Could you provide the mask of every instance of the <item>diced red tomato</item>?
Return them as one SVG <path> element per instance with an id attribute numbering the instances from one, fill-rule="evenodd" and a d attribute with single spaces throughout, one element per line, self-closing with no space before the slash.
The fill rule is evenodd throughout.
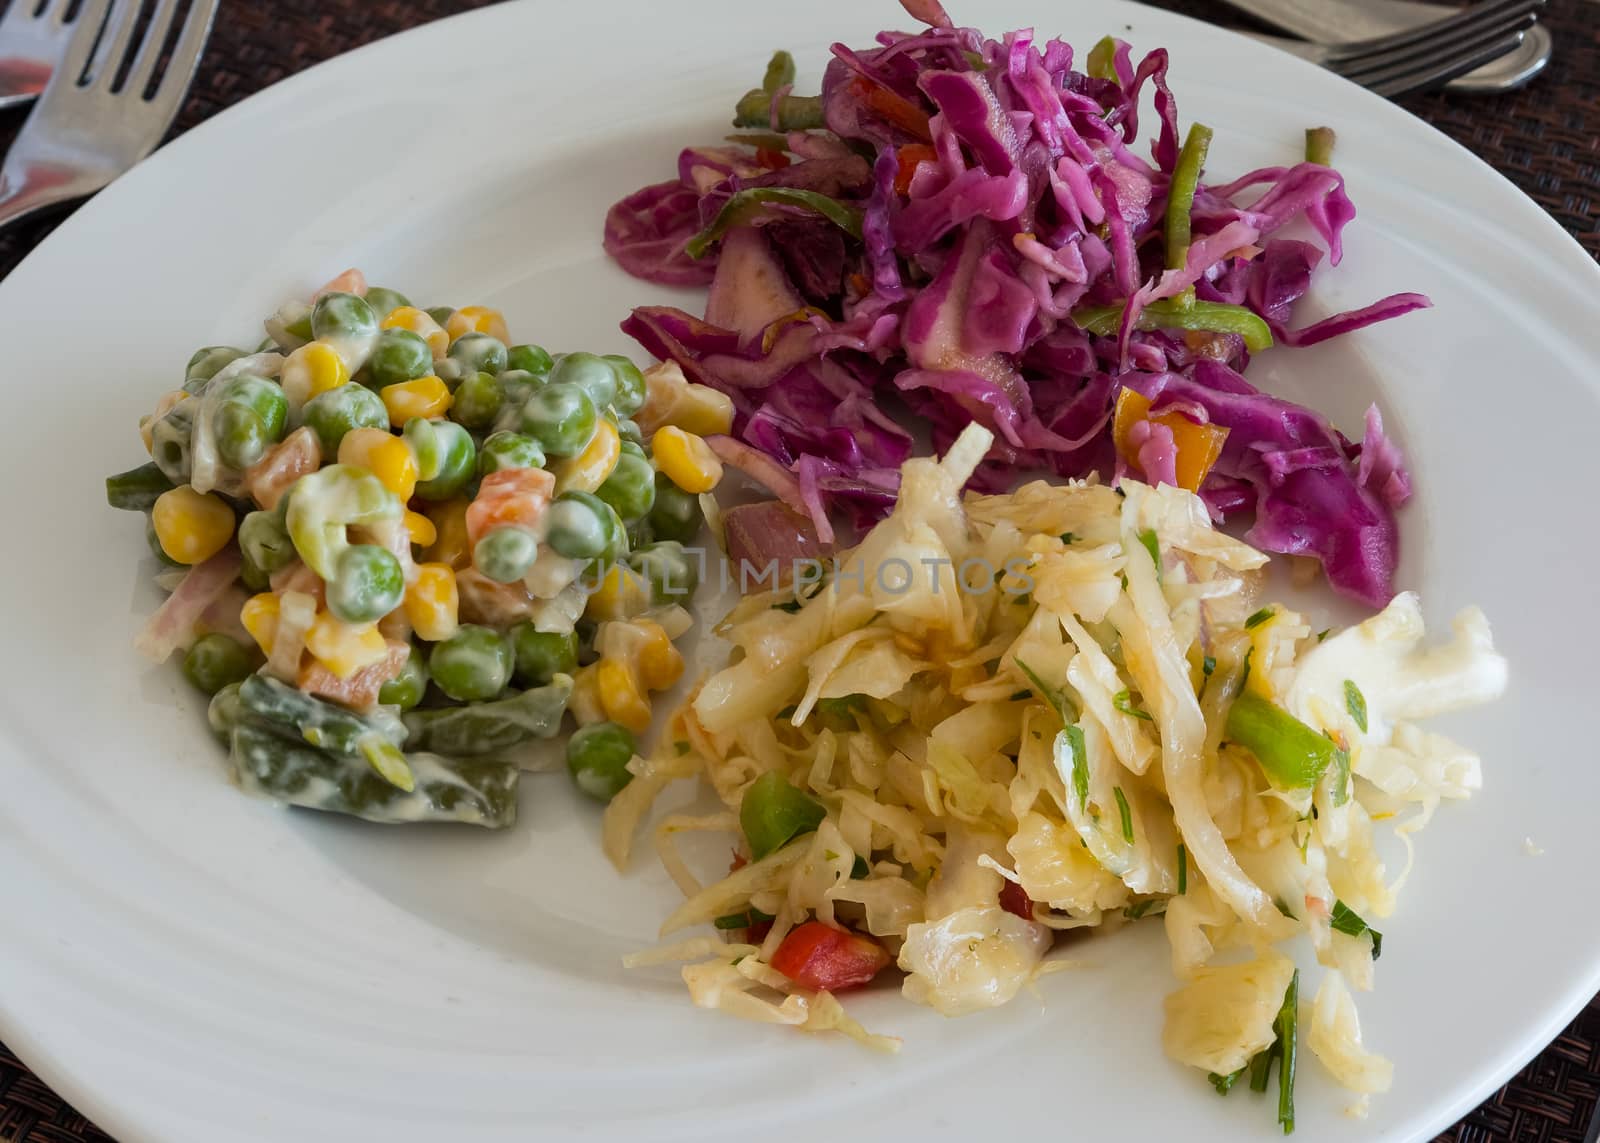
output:
<path id="1" fill-rule="evenodd" d="M 785 937 L 772 957 L 772 967 L 800 985 L 817 990 L 836 991 L 869 983 L 890 961 L 889 953 L 877 942 L 868 937 L 838 929 L 813 919 L 795 928 Z"/>
<path id="2" fill-rule="evenodd" d="M 904 195 L 908 193 L 911 181 L 919 164 L 925 161 L 930 162 L 936 160 L 936 153 L 933 147 L 927 144 L 906 144 L 897 149 L 898 168 L 894 186 L 897 193 Z"/>
<path id="3" fill-rule="evenodd" d="M 1030 921 L 1034 919 L 1033 908 L 1035 904 L 1021 886 L 1009 880 L 1005 880 L 999 895 L 999 904 L 1003 910 Z"/>

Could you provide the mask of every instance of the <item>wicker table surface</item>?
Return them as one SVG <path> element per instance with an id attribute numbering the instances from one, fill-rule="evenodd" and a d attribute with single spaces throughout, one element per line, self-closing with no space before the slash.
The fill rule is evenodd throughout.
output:
<path id="1" fill-rule="evenodd" d="M 1591 0 L 1552 0 L 1543 18 L 1554 34 L 1558 54 L 1544 75 L 1525 91 L 1496 97 L 1420 96 L 1404 99 L 1404 106 L 1481 155 L 1553 215 L 1594 256 L 1600 260 L 1600 5 Z M 223 0 L 206 60 L 175 130 L 179 132 L 292 73 L 376 39 L 460 11 L 484 6 L 487 0 L 276 0 L 269 5 L 247 0 Z M 1577 1143 L 1600 1098 L 1600 1003 L 1598 999 L 1505 1087 L 1438 1140 L 1456 1143 L 1513 1140 L 1523 1143 Z M 0 1140 L 4 1143 L 108 1143 L 108 1137 L 58 1097 L 0 1043 Z M 0 237 L 0 276 L 8 272 L 58 224 L 52 221 L 17 228 Z M 1157 0 L 1158 5 L 1223 23 L 1238 23 L 1231 11 L 1211 0 Z M 17 120 L 0 121 L 0 146 L 8 145 Z"/>

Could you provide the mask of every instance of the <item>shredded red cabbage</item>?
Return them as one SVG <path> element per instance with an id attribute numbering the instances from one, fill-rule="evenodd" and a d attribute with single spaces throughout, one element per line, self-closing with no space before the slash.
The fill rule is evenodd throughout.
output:
<path id="1" fill-rule="evenodd" d="M 882 32 L 867 50 L 835 44 L 808 130 L 788 130 L 781 109 L 798 101 L 788 89 L 772 92 L 770 129 L 746 144 L 685 149 L 676 181 L 648 186 L 616 204 L 606 218 L 605 247 L 632 275 L 670 285 L 711 285 L 705 319 L 668 307 L 639 307 L 622 326 L 649 351 L 734 399 L 735 435 L 717 451 L 813 518 L 818 536 L 831 539 L 830 510 L 866 524 L 893 506 L 900 464 L 912 451 L 905 411 L 924 419 L 939 449 L 974 420 L 994 430 L 997 441 L 971 487 L 1003 490 L 1029 469 L 1075 477 L 1128 471 L 1154 482 L 1175 480 L 1174 433 L 1153 421 L 1136 426 L 1129 456 L 1118 457 L 1109 431 L 1118 392 L 1133 388 L 1165 410 L 1229 428 L 1226 447 L 1200 492 L 1216 518 L 1254 511 L 1250 540 L 1265 550 L 1317 557 L 1337 590 L 1378 607 L 1390 600 L 1398 552 L 1395 512 L 1412 490 L 1402 457 L 1373 408 L 1357 445 L 1309 410 L 1259 392 L 1241 376 L 1250 358 L 1245 342 L 1306 346 L 1430 304 L 1408 292 L 1295 329 L 1289 319 L 1324 254 L 1339 262 L 1342 232 L 1356 214 L 1337 171 L 1313 161 L 1252 171 L 1230 183 L 1182 186 L 1177 105 L 1167 83 L 1168 55 L 1158 48 L 1135 65 L 1128 44 L 1113 40 L 1095 51 L 1094 76 L 1074 69 L 1071 46 L 1021 30 L 996 41 L 952 24 L 936 0 L 902 0 L 924 32 Z M 699 260 L 685 250 L 740 190 L 767 185 L 807 192 L 750 210 Z M 1167 200 L 1189 203 L 1190 239 L 1167 269 Z M 1140 93 L 1150 86 L 1159 123 L 1148 161 L 1135 154 Z M 1231 310 L 1233 319 L 1195 330 L 1189 298 Z M 1324 246 L 1275 235 L 1296 219 L 1305 219 Z"/>

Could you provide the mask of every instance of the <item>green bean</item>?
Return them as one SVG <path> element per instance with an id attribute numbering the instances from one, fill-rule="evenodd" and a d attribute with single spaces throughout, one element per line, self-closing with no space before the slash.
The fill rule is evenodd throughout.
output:
<path id="1" fill-rule="evenodd" d="M 108 504 L 114 508 L 133 511 L 150 511 L 161 494 L 173 488 L 174 484 L 155 462 L 151 461 L 135 468 L 106 478 L 105 483 Z"/>
<path id="2" fill-rule="evenodd" d="M 316 301 L 311 313 L 310 328 L 313 338 L 330 340 L 359 339 L 371 337 L 378 332 L 378 317 L 369 304 L 358 295 L 335 292 L 326 294 Z"/>
<path id="3" fill-rule="evenodd" d="M 545 453 L 537 441 L 523 434 L 505 431 L 495 433 L 486 439 L 476 458 L 479 476 L 485 476 L 492 472 L 513 468 L 543 468 L 546 461 Z"/>
<path id="4" fill-rule="evenodd" d="M 547 455 L 561 457 L 578 455 L 589 443 L 598 427 L 598 412 L 594 401 L 586 390 L 576 385 L 552 382 L 530 394 L 522 408 L 520 431 L 539 442 Z"/>
<path id="5" fill-rule="evenodd" d="M 538 556 L 538 538 L 525 528 L 514 526 L 503 526 L 491 530 L 478 541 L 473 550 L 473 566 L 488 579 L 505 584 L 513 583 L 521 580 Z"/>
<path id="6" fill-rule="evenodd" d="M 622 520 L 611 506 L 593 494 L 569 489 L 557 496 L 546 513 L 546 539 L 550 547 L 563 556 L 574 559 L 612 559 L 622 554 L 628 542 Z"/>
<path id="7" fill-rule="evenodd" d="M 490 627 L 464 623 L 448 638 L 435 644 L 430 655 L 429 668 L 435 684 L 448 696 L 458 701 L 478 703 L 496 698 L 509 683 L 513 661 L 512 649 L 506 638 Z"/>
<path id="8" fill-rule="evenodd" d="M 581 727 L 568 740 L 566 751 L 568 769 L 577 787 L 587 795 L 608 803 L 632 780 L 633 775 L 627 768 L 638 747 L 632 733 L 615 722 L 602 722 Z"/>
<path id="9" fill-rule="evenodd" d="M 642 454 L 624 449 L 619 456 L 616 466 L 595 494 L 612 507 L 623 521 L 628 522 L 646 517 L 654 506 L 656 496 L 655 471 L 651 464 Z"/>
<path id="10" fill-rule="evenodd" d="M 243 711 L 239 696 L 241 685 L 238 681 L 224 686 L 214 694 L 207 708 L 207 718 L 208 724 L 214 735 L 227 745 L 230 740 L 232 728 L 243 719 Z"/>
<path id="11" fill-rule="evenodd" d="M 508 353 L 506 345 L 491 335 L 477 332 L 470 332 L 460 337 L 449 347 L 448 354 L 449 359 L 458 363 L 466 376 L 478 372 L 500 373 L 508 367 Z"/>
<path id="12" fill-rule="evenodd" d="M 547 378 L 553 367 L 553 361 L 550 354 L 543 347 L 533 344 L 525 344 L 511 347 L 508 351 L 508 369 L 525 372 Z"/>
<path id="13" fill-rule="evenodd" d="M 433 371 L 432 351 L 425 339 L 412 331 L 403 329 L 387 329 L 379 332 L 365 367 L 371 387 L 377 389 L 430 375 Z"/>
<path id="14" fill-rule="evenodd" d="M 232 730 L 230 759 L 245 792 L 310 809 L 345 814 L 380 823 L 451 822 L 503 829 L 515 823 L 518 768 L 513 764 L 487 759 L 448 759 L 429 754 L 414 755 L 409 761 L 417 776 L 414 790 L 403 791 L 347 758 L 292 744 L 250 725 L 239 725 Z"/>
<path id="15" fill-rule="evenodd" d="M 411 306 L 411 302 L 402 293 L 383 287 L 369 287 L 363 297 L 380 321 L 396 309 Z"/>
<path id="16" fill-rule="evenodd" d="M 195 400 L 184 400 L 175 405 L 166 415 L 152 425 L 152 458 L 164 475 L 175 485 L 187 484 L 191 475 L 193 427 L 195 412 L 200 402 Z"/>
<path id="17" fill-rule="evenodd" d="M 462 381 L 455 391 L 453 404 L 449 415 L 453 420 L 469 429 L 483 430 L 489 427 L 499 414 L 502 404 L 502 394 L 500 384 L 492 374 L 479 372 Z"/>
<path id="18" fill-rule="evenodd" d="M 186 654 L 182 666 L 183 675 L 198 689 L 208 695 L 215 695 L 226 685 L 242 682 L 252 671 L 249 652 L 235 640 L 224 634 L 212 633 L 201 636 L 193 643 Z"/>
<path id="19" fill-rule="evenodd" d="M 404 574 L 397 558 L 385 548 L 372 544 L 353 544 L 345 548 L 338 558 L 334 576 L 326 585 L 327 607 L 335 617 L 347 623 L 364 623 L 376 621 L 399 606 L 405 591 Z"/>
<path id="20" fill-rule="evenodd" d="M 378 698 L 380 704 L 397 707 L 404 712 L 417 706 L 425 695 L 429 679 L 423 655 L 417 647 L 413 646 L 399 674 L 382 685 Z"/>
<path id="21" fill-rule="evenodd" d="M 203 390 L 218 371 L 231 362 L 247 355 L 246 351 L 237 348 L 224 346 L 212 346 L 199 349 L 191 357 L 186 367 L 183 388 L 191 394 Z"/>
<path id="22" fill-rule="evenodd" d="M 654 505 L 648 516 L 651 533 L 658 540 L 690 541 L 699 533 L 703 518 L 698 498 L 680 489 L 666 476 L 658 473 L 655 480 L 656 493 Z"/>
<path id="23" fill-rule="evenodd" d="M 257 720 L 270 732 L 304 742 L 324 752 L 365 762 L 386 781 L 409 791 L 412 776 L 399 747 L 404 739 L 404 729 L 395 719 L 367 719 L 345 709 L 320 700 L 265 675 L 253 674 L 244 680 L 238 693 L 244 717 Z"/>
<path id="24" fill-rule="evenodd" d="M 540 686 L 548 684 L 558 675 L 570 675 L 577 670 L 578 639 L 575 631 L 559 632 L 538 631 L 532 621 L 522 620 L 512 628 L 510 634 L 514 652 L 516 681 L 525 686 Z"/>
<path id="25" fill-rule="evenodd" d="M 572 678 L 558 674 L 550 684 L 521 692 L 496 701 L 476 703 L 466 706 L 412 711 L 405 716 L 405 723 L 410 732 L 407 744 L 410 750 L 432 750 L 453 757 L 465 757 L 496 753 L 533 738 L 550 738 L 558 732 L 572 687 Z"/>
<path id="26" fill-rule="evenodd" d="M 306 403 L 302 414 L 304 423 L 316 433 L 324 458 L 335 457 L 344 436 L 353 429 L 365 427 L 387 429 L 389 425 L 388 411 L 381 398 L 369 389 L 356 384 L 345 384 L 319 394 Z"/>
<path id="27" fill-rule="evenodd" d="M 474 476 L 477 460 L 476 450 L 470 434 L 462 426 L 450 421 L 423 421 L 414 418 L 405 428 L 406 439 L 415 445 L 425 434 L 421 428 L 413 429 L 412 425 L 428 425 L 431 474 L 416 485 L 415 494 L 423 500 L 434 501 L 449 499 L 462 491 Z"/>

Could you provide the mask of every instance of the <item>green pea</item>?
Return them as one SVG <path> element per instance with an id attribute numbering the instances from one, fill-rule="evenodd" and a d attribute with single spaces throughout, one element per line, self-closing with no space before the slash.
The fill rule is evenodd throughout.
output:
<path id="1" fill-rule="evenodd" d="M 182 664 L 183 674 L 194 686 L 207 695 L 214 695 L 230 684 L 239 683 L 252 673 L 251 657 L 249 652 L 235 640 L 223 634 L 214 633 L 201 636 L 189 649 Z"/>
<path id="2" fill-rule="evenodd" d="M 562 356 L 554 362 L 549 379 L 552 384 L 568 384 L 577 386 L 587 392 L 597 408 L 602 409 L 609 407 L 612 403 L 617 391 L 616 371 L 608 361 L 594 354 L 585 352 L 574 352 Z"/>
<path id="3" fill-rule="evenodd" d="M 625 522 L 647 517 L 656 500 L 655 471 L 649 461 L 638 455 L 624 451 L 618 457 L 616 466 L 598 490 L 597 495 L 614 509 Z"/>
<path id="4" fill-rule="evenodd" d="M 175 485 L 187 484 L 191 475 L 193 422 L 196 410 L 201 402 L 195 400 L 183 400 L 151 426 L 152 438 L 152 458 L 164 476 Z"/>
<path id="5" fill-rule="evenodd" d="M 612 405 L 618 415 L 622 417 L 630 417 L 643 406 L 647 397 L 647 386 L 642 373 L 630 358 L 620 355 L 605 355 L 603 359 L 613 367 L 616 387 Z"/>
<path id="6" fill-rule="evenodd" d="M 537 630 L 531 621 L 523 620 L 513 627 L 510 634 L 514 651 L 516 679 L 524 686 L 534 687 L 548 685 L 556 674 L 571 674 L 577 669 L 578 639 L 576 631 L 560 632 L 546 632 Z"/>
<path id="7" fill-rule="evenodd" d="M 387 429 L 389 425 L 388 411 L 381 398 L 371 390 L 359 385 L 346 384 L 324 392 L 312 398 L 305 406 L 302 414 L 304 423 L 317 434 L 323 457 L 336 457 L 341 440 L 351 430 L 364 427 Z"/>
<path id="8" fill-rule="evenodd" d="M 654 505 L 648 517 L 652 533 L 656 539 L 686 542 L 698 534 L 703 518 L 698 498 L 693 494 L 685 492 L 664 475 L 658 473 L 655 480 L 656 493 Z"/>
<path id="9" fill-rule="evenodd" d="M 531 393 L 522 409 L 521 418 L 521 431 L 538 441 L 548 455 L 560 457 L 574 456 L 582 452 L 593 437 L 598 425 L 598 410 L 589 393 L 578 385 L 551 383 Z"/>
<path id="10" fill-rule="evenodd" d="M 622 416 L 617 422 L 618 431 L 625 449 L 630 445 L 638 450 L 639 455 L 646 455 L 644 451 L 644 439 L 643 432 L 635 421 Z"/>
<path id="11" fill-rule="evenodd" d="M 538 555 L 538 542 L 536 537 L 526 529 L 512 526 L 495 528 L 482 537 L 474 547 L 473 565 L 485 577 L 499 583 L 511 583 L 521 580 Z"/>
<path id="12" fill-rule="evenodd" d="M 403 711 L 416 707 L 424 696 L 429 680 L 427 668 L 420 650 L 413 646 L 399 674 L 382 685 L 378 697 L 379 704 L 397 706 Z"/>
<path id="13" fill-rule="evenodd" d="M 547 378 L 553 366 L 551 355 L 543 348 L 533 343 L 511 347 L 508 351 L 508 369 L 522 371 Z"/>
<path id="14" fill-rule="evenodd" d="M 795 787 L 778 771 L 768 771 L 756 779 L 747 789 L 742 799 L 739 814 L 741 827 L 751 848 L 752 859 L 758 861 L 779 849 L 797 837 L 816 830 L 826 816 L 825 809 L 821 803 Z"/>
<path id="15" fill-rule="evenodd" d="M 249 555 L 242 553 L 239 580 L 242 586 L 252 593 L 266 592 L 270 589 L 270 575 L 252 560 Z"/>
<path id="16" fill-rule="evenodd" d="M 627 539 L 622 521 L 611 506 L 593 494 L 569 489 L 555 498 L 546 515 L 547 543 L 560 555 L 574 559 L 614 559 L 625 550 Z"/>
<path id="17" fill-rule="evenodd" d="M 368 384 L 377 389 L 430 375 L 433 370 L 432 351 L 425 339 L 412 331 L 401 329 L 387 329 L 379 333 L 365 367 Z"/>
<path id="18" fill-rule="evenodd" d="M 380 321 L 396 309 L 410 306 L 411 302 L 402 294 L 397 291 L 383 287 L 369 287 L 364 296 L 366 301 Z"/>
<path id="19" fill-rule="evenodd" d="M 168 567 L 181 567 L 185 566 L 168 556 L 160 542 L 153 523 L 153 517 L 147 516 L 146 521 L 146 538 L 149 549 L 159 562 Z"/>
<path id="20" fill-rule="evenodd" d="M 449 359 L 458 363 L 466 375 L 476 372 L 499 373 L 507 368 L 508 353 L 504 344 L 489 334 L 474 332 L 465 334 L 453 343 L 448 350 Z"/>
<path id="21" fill-rule="evenodd" d="M 497 697 L 510 680 L 513 656 L 509 641 L 497 631 L 484 626 L 465 624 L 449 637 L 433 646 L 428 666 L 434 682 L 448 696 L 462 702 L 488 701 Z"/>
<path id="22" fill-rule="evenodd" d="M 199 349 L 191 357 L 186 368 L 183 388 L 192 393 L 200 390 L 226 365 L 239 358 L 247 355 L 246 351 L 234 347 L 212 346 Z"/>
<path id="23" fill-rule="evenodd" d="M 247 468 L 261 458 L 267 448 L 281 438 L 287 419 L 287 400 L 280 386 L 265 378 L 248 374 L 242 374 L 227 379 L 215 395 L 212 429 L 218 453 L 224 464 L 236 470 Z"/>
<path id="24" fill-rule="evenodd" d="M 258 510 L 248 513 L 238 526 L 238 540 L 241 550 L 247 561 L 270 575 L 291 563 L 297 556 L 285 524 L 284 514 L 277 511 Z"/>
<path id="25" fill-rule="evenodd" d="M 487 438 L 478 454 L 478 474 L 483 476 L 495 471 L 512 468 L 543 468 L 546 460 L 544 452 L 537 441 L 520 433 L 500 431 Z"/>
<path id="26" fill-rule="evenodd" d="M 689 555 L 682 543 L 675 541 L 659 541 L 636 548 L 627 558 L 628 566 L 638 572 L 651 587 L 653 601 L 659 605 L 676 603 L 686 605 L 699 585 L 699 566 Z"/>
<path id="27" fill-rule="evenodd" d="M 315 304 L 311 313 L 310 326 L 312 338 L 338 340 L 370 337 L 378 332 L 378 317 L 365 300 L 354 294 L 334 292 L 322 296 Z"/>
<path id="28" fill-rule="evenodd" d="M 327 606 L 334 617 L 349 623 L 373 622 L 394 610 L 401 602 L 405 587 L 404 575 L 397 558 L 385 548 L 371 544 L 355 544 L 347 547 L 338 559 L 333 579 L 326 584 Z"/>
<path id="29" fill-rule="evenodd" d="M 453 420 L 470 429 L 485 429 L 493 423 L 500 411 L 502 404 L 501 384 L 489 373 L 479 372 L 462 381 L 455 391 L 454 400 L 449 415 Z"/>
<path id="30" fill-rule="evenodd" d="M 424 422 L 430 426 L 436 468 L 433 476 L 417 485 L 415 493 L 421 499 L 431 501 L 447 500 L 462 491 L 475 475 L 477 458 L 476 449 L 471 436 L 462 426 L 448 421 Z"/>
<path id="31" fill-rule="evenodd" d="M 456 311 L 454 307 L 444 306 L 427 308 L 425 312 L 442 328 L 446 326 Z"/>
<path id="32" fill-rule="evenodd" d="M 580 790 L 601 801 L 608 802 L 632 780 L 633 775 L 626 767 L 636 752 L 636 740 L 627 729 L 613 722 L 601 722 L 582 727 L 569 738 L 566 752 L 569 772 Z"/>

